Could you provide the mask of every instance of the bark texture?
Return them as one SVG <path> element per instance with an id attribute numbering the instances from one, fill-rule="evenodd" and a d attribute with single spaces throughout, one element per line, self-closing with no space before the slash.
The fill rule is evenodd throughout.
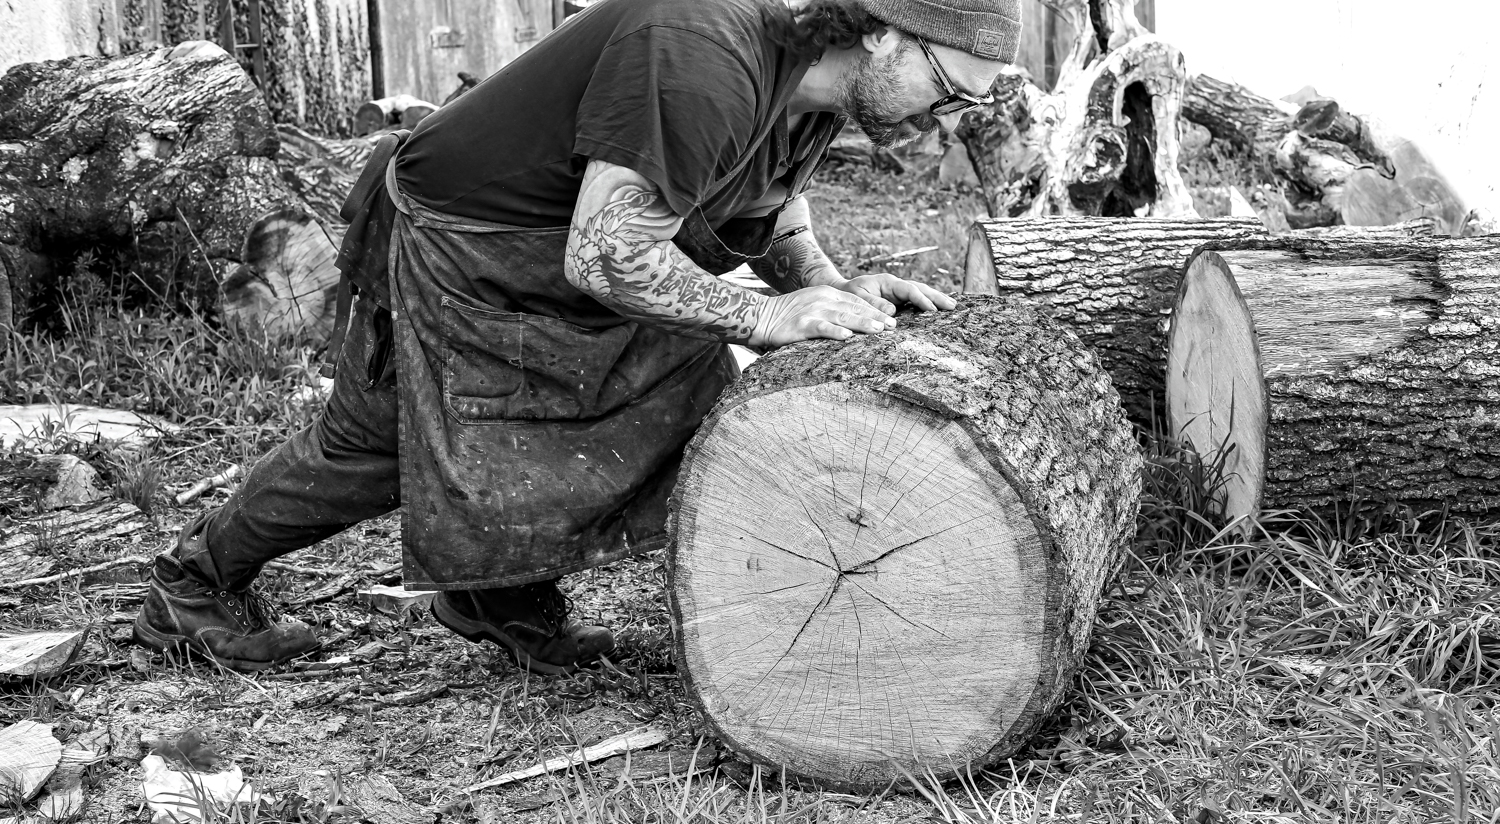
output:
<path id="1" fill-rule="evenodd" d="M 153 289 L 184 282 L 211 301 L 216 274 L 238 256 L 246 226 L 272 209 L 297 205 L 297 197 L 284 184 L 273 159 L 279 139 L 257 90 L 235 62 L 214 44 L 196 42 L 117 59 L 80 58 L 19 65 L 0 78 L 0 253 L 9 275 L 13 317 L 21 322 L 42 305 L 81 251 L 133 256 L 132 265 Z"/>
<path id="2" fill-rule="evenodd" d="M 17 66 L 0 79 L 0 273 L 0 324 L 45 323 L 61 288 L 83 254 L 156 294 L 209 307 L 220 305 L 219 282 L 248 262 L 244 253 L 262 247 L 246 234 L 270 214 L 319 220 L 325 245 L 342 235 L 337 213 L 369 148 L 368 142 L 318 139 L 294 127 L 276 128 L 257 88 L 223 49 L 202 41 L 116 59 L 78 58 Z M 320 339 L 327 325 L 321 317 L 304 316 L 312 338 Z M 286 326 L 287 318 L 272 317 L 268 326 Z"/>
<path id="3" fill-rule="evenodd" d="M 670 514 L 669 594 L 677 628 L 679 668 L 690 694 L 727 744 L 756 762 L 834 787 L 873 789 L 900 778 L 902 769 L 950 776 L 1003 759 L 1024 744 L 1063 696 L 1086 649 L 1102 586 L 1134 528 L 1142 460 L 1106 373 L 1074 337 L 1019 301 L 971 295 L 956 312 L 903 317 L 901 327 L 883 335 L 794 345 L 761 358 L 719 401 L 686 451 Z"/>
<path id="4" fill-rule="evenodd" d="M 1067 326 L 1095 351 L 1110 375 L 1132 420 L 1148 423 L 1153 409 L 1160 410 L 1165 354 L 1165 330 L 1181 271 L 1196 249 L 1206 244 L 1267 236 L 1256 221 L 1243 219 L 1191 220 L 1144 219 L 1054 218 L 1050 219 L 980 220 L 972 228 L 963 291 L 973 294 L 997 294 L 1024 298 L 1041 304 L 1046 312 Z"/>
<path id="5" fill-rule="evenodd" d="M 1482 514 L 1500 510 L 1500 373 L 1500 237 L 1356 241 L 1343 237 L 1285 237 L 1234 244 L 1217 252 L 1229 269 L 1252 319 L 1267 406 L 1264 445 L 1237 442 L 1233 432 L 1223 433 L 1242 450 L 1264 450 L 1261 507 L 1323 507 L 1336 503 L 1397 501 L 1419 507 L 1447 507 L 1456 512 Z M 1172 363 L 1183 362 L 1174 329 Z M 1230 398 L 1221 392 L 1216 404 L 1222 416 Z"/>

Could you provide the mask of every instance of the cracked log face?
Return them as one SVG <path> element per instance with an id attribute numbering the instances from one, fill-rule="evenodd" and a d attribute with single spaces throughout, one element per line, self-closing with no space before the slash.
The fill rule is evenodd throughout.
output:
<path id="1" fill-rule="evenodd" d="M 1059 699 L 1084 649 L 1101 583 L 1134 519 L 1140 458 L 1106 376 L 1077 343 L 1006 300 L 973 297 L 952 316 L 911 317 L 894 333 L 838 345 L 800 345 L 770 354 L 727 393 L 688 451 L 674 501 L 669 589 L 678 626 L 680 667 L 691 693 L 728 744 L 759 763 L 834 787 L 879 789 L 908 771 L 949 775 L 1002 758 L 1018 749 Z"/>

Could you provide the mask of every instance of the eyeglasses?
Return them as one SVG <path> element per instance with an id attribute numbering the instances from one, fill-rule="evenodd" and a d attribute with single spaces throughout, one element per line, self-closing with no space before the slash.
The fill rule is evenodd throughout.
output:
<path id="1" fill-rule="evenodd" d="M 930 111 L 935 116 L 943 116 L 965 112 L 975 108 L 993 103 L 995 98 L 993 93 L 987 93 L 981 96 L 975 96 L 956 89 L 935 57 L 924 38 L 914 35 L 928 61 L 932 67 L 941 86 L 946 94 L 928 107 Z"/>

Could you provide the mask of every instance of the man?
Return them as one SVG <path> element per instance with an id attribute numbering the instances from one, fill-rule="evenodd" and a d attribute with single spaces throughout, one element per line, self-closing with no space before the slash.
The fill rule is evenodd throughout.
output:
<path id="1" fill-rule="evenodd" d="M 425 119 L 388 165 L 373 162 L 365 180 L 385 180 L 360 196 L 339 261 L 359 290 L 328 403 L 319 421 L 260 460 L 230 502 L 187 525 L 173 551 L 159 556 L 134 637 L 151 648 L 183 647 L 242 671 L 264 668 L 315 649 L 318 641 L 305 623 L 277 623 L 250 587 L 264 563 L 403 505 L 404 582 L 410 588 L 442 591 L 433 608 L 437 620 L 471 640 L 491 640 L 533 672 L 566 673 L 612 649 L 610 631 L 570 621 L 558 577 L 662 546 L 665 509 L 681 450 L 736 370 L 725 343 L 771 348 L 810 338 L 842 339 L 891 329 L 898 303 L 932 311 L 954 308 L 951 297 L 887 274 L 843 278 L 814 240 L 803 187 L 848 116 L 880 146 L 903 143 L 983 102 L 996 75 L 1014 56 L 1020 31 L 1018 0 L 805 0 L 788 8 L 773 0 L 607 0 L 592 6 L 471 92 Z M 745 262 L 780 294 L 766 298 L 715 277 Z"/>

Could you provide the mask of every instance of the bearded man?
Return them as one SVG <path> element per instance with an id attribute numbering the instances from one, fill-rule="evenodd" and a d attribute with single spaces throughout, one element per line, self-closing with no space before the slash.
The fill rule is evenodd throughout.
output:
<path id="1" fill-rule="evenodd" d="M 233 669 L 258 670 L 306 653 L 319 644 L 310 626 L 276 620 L 250 587 L 265 563 L 403 505 L 403 580 L 408 589 L 438 590 L 435 618 L 469 640 L 494 642 L 532 672 L 567 673 L 613 649 L 611 632 L 570 620 L 559 577 L 663 546 L 665 509 L 682 449 L 737 369 L 726 343 L 770 349 L 809 338 L 843 339 L 892 329 L 897 305 L 944 311 L 956 304 L 938 291 L 885 273 L 845 278 L 816 243 L 803 190 L 848 117 L 880 147 L 905 143 L 987 101 L 989 87 L 1018 49 L 1018 0 L 664 0 L 606 0 L 589 7 L 504 69 L 429 117 L 406 139 L 387 137 L 345 209 L 351 224 L 339 262 L 357 292 L 328 402 L 319 420 L 260 460 L 228 503 L 188 523 L 173 550 L 158 556 L 134 638 L 152 648 L 185 647 Z M 779 295 L 759 295 L 716 277 L 745 263 Z"/>

